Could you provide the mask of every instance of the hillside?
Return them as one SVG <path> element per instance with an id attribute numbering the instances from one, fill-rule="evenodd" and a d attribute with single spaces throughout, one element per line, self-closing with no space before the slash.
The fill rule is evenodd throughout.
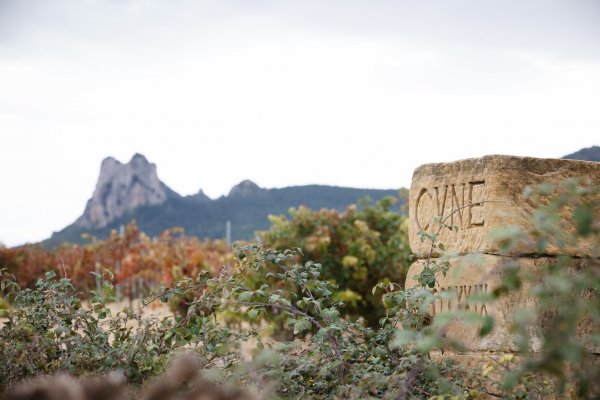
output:
<path id="1" fill-rule="evenodd" d="M 152 236 L 160 234 L 165 229 L 176 226 L 184 228 L 186 234 L 206 238 L 225 238 L 226 221 L 231 221 L 232 240 L 252 239 L 255 232 L 269 228 L 268 214 L 286 214 L 290 207 L 306 206 L 312 209 L 324 208 L 341 210 L 367 196 L 374 200 L 387 196 L 398 196 L 398 190 L 361 189 L 319 185 L 311 185 L 269 189 L 262 188 L 247 180 L 233 187 L 228 195 L 213 200 L 202 193 L 190 196 L 180 196 L 157 178 L 155 165 L 148 162 L 144 156 L 136 154 L 129 163 L 123 164 L 111 158 L 103 161 L 96 189 L 83 214 L 73 223 L 43 242 L 44 246 L 53 247 L 64 242 L 82 242 L 82 233 L 89 233 L 100 238 L 107 237 L 111 231 L 135 219 L 141 230 Z"/>
<path id="2" fill-rule="evenodd" d="M 593 161 L 600 162 L 600 146 L 594 146 L 582 149 L 571 154 L 564 156 L 563 159 L 571 159 L 576 160 Z"/>

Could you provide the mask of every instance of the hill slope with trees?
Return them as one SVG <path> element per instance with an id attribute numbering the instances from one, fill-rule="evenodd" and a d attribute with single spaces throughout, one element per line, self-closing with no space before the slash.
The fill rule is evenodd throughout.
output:
<path id="1" fill-rule="evenodd" d="M 228 195 L 213 200 L 200 191 L 194 195 L 182 197 L 158 179 L 155 165 L 148 162 L 143 155 L 136 154 L 129 163 L 123 164 L 110 157 L 103 161 L 95 192 L 88 202 L 84 214 L 73 223 L 55 234 L 42 243 L 48 247 L 54 247 L 64 242 L 81 243 L 85 241 L 82 235 L 87 234 L 102 238 L 108 237 L 110 232 L 135 220 L 140 230 L 151 236 L 157 236 L 166 229 L 173 227 L 182 227 L 187 235 L 215 239 L 225 239 L 227 221 L 231 222 L 231 240 L 253 240 L 256 231 L 268 229 L 270 223 L 267 216 L 287 214 L 290 208 L 303 206 L 312 209 L 332 209 L 340 211 L 366 197 L 376 201 L 387 196 L 398 196 L 398 190 L 364 189 L 319 185 L 312 185 L 265 189 L 248 180 L 242 182 L 232 188 Z"/>

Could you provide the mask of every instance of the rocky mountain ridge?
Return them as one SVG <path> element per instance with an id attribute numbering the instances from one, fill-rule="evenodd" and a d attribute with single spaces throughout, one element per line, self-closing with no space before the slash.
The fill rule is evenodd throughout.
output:
<path id="1" fill-rule="evenodd" d="M 213 200 L 200 191 L 192 196 L 180 196 L 158 178 L 156 165 L 149 162 L 142 154 L 135 154 L 128 163 L 122 163 L 111 157 L 104 159 L 101 165 L 98 181 L 92 197 L 87 202 L 84 213 L 73 223 L 42 243 L 50 248 L 65 242 L 83 242 L 82 234 L 86 233 L 102 238 L 108 236 L 114 230 L 134 219 L 142 231 L 152 236 L 160 234 L 164 230 L 175 226 L 183 227 L 188 235 L 212 238 L 224 238 L 226 222 L 231 221 L 233 240 L 252 239 L 255 231 L 267 229 L 269 225 L 268 214 L 286 214 L 291 207 L 305 206 L 314 209 L 328 208 L 341 210 L 365 197 L 377 200 L 385 196 L 397 196 L 399 190 L 359 189 L 320 185 L 310 185 L 271 189 L 262 188 L 250 180 L 245 180 L 234 186 L 227 195 Z"/>

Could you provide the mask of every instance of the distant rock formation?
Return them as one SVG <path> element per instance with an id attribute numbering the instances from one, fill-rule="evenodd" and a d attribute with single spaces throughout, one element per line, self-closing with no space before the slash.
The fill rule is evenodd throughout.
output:
<path id="1" fill-rule="evenodd" d="M 155 164 L 151 163 L 141 154 L 135 154 L 127 164 L 123 164 L 114 158 L 110 157 L 104 159 L 101 165 L 100 174 L 93 196 L 88 200 L 84 213 L 74 224 L 80 227 L 89 228 L 103 228 L 126 213 L 141 206 L 165 204 L 169 196 L 179 196 L 158 179 Z"/>
<path id="2" fill-rule="evenodd" d="M 249 180 L 245 180 L 232 187 L 228 195 L 230 197 L 247 197 L 251 196 L 256 195 L 264 191 L 265 190 L 261 188 L 256 184 Z"/>
<path id="3" fill-rule="evenodd" d="M 593 146 L 588 148 L 584 148 L 571 154 L 564 156 L 563 159 L 581 160 L 588 161 L 593 161 L 600 162 L 600 146 Z"/>
<path id="4" fill-rule="evenodd" d="M 398 196 L 398 189 L 362 189 L 320 185 L 310 185 L 279 188 L 262 188 L 250 180 L 245 180 L 234 186 L 228 194 L 212 200 L 201 189 L 194 195 L 182 196 L 176 193 L 158 179 L 155 164 L 150 163 L 143 155 L 137 154 L 126 165 L 111 157 L 105 159 L 102 163 L 96 188 L 81 217 L 43 242 L 44 246 L 53 247 L 65 242 L 84 243 L 90 235 L 99 238 L 105 238 L 134 219 L 142 231 L 151 236 L 158 236 L 166 229 L 179 226 L 185 230 L 186 235 L 216 239 L 225 237 L 226 226 L 231 226 L 231 240 L 250 240 L 255 237 L 255 231 L 266 230 L 270 226 L 269 215 L 287 215 L 291 207 L 304 206 L 313 209 L 335 209 L 340 211 L 366 197 L 376 201 L 386 196 Z M 402 201 L 395 207 L 400 212 Z"/>

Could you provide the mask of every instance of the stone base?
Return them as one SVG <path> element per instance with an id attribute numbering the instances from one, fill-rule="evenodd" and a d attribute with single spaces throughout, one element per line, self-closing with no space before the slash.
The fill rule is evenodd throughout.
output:
<path id="1" fill-rule="evenodd" d="M 484 398 L 494 399 L 505 398 L 501 386 L 502 381 L 505 374 L 516 369 L 524 361 L 522 356 L 516 353 L 506 352 L 468 352 L 464 353 L 446 352 L 442 353 L 437 351 L 430 353 L 431 359 L 441 364 L 450 363 L 456 366 L 463 379 L 461 383 L 465 388 L 472 389 L 485 390 Z M 531 388 L 518 387 L 514 389 L 523 391 L 528 390 L 528 398 L 537 399 L 549 399 L 553 400 L 564 399 L 565 395 L 558 394 L 550 376 L 534 378 L 541 381 L 532 383 Z M 600 368 L 600 355 L 595 355 L 594 364 Z M 533 388 L 538 391 L 534 393 Z M 567 396 L 566 398 L 576 398 Z"/>
<path id="2" fill-rule="evenodd" d="M 489 255 L 472 255 L 452 258 L 448 259 L 451 266 L 445 278 L 440 272 L 437 277 L 437 284 L 432 290 L 437 294 L 442 294 L 430 307 L 430 312 L 433 316 L 443 313 L 461 310 L 473 312 L 482 316 L 490 316 L 494 318 L 494 328 L 490 334 L 480 337 L 479 332 L 480 327 L 457 320 L 450 322 L 445 333 L 446 338 L 464 345 L 465 351 L 488 352 L 516 351 L 512 327 L 519 312 L 535 309 L 535 299 L 529 295 L 531 282 L 541 275 L 542 271 L 557 260 L 552 257 L 530 258 L 523 257 L 517 258 Z M 529 279 L 525 281 L 521 288 L 490 302 L 485 302 L 480 298 L 491 293 L 500 286 L 508 267 L 515 264 L 519 265 L 522 277 L 528 275 Z M 531 350 L 536 351 L 540 349 L 543 329 L 552 329 L 548 322 L 541 319 L 529 330 Z M 407 275 L 406 288 L 418 286 L 415 276 L 421 272 L 426 262 L 425 260 L 420 260 L 412 264 Z M 595 325 L 590 318 L 581 320 L 577 335 L 585 335 L 594 332 Z M 599 349 L 590 349 L 591 352 L 597 353 Z"/>
<path id="3" fill-rule="evenodd" d="M 512 353 L 497 352 L 477 353 L 473 352 L 465 353 L 444 352 L 443 354 L 437 351 L 430 354 L 432 360 L 441 364 L 449 363 L 456 366 L 458 371 L 460 371 L 463 387 L 470 389 L 484 390 L 483 396 L 494 400 L 502 397 L 501 383 L 507 368 L 511 368 L 521 360 L 521 356 L 516 356 Z"/>

